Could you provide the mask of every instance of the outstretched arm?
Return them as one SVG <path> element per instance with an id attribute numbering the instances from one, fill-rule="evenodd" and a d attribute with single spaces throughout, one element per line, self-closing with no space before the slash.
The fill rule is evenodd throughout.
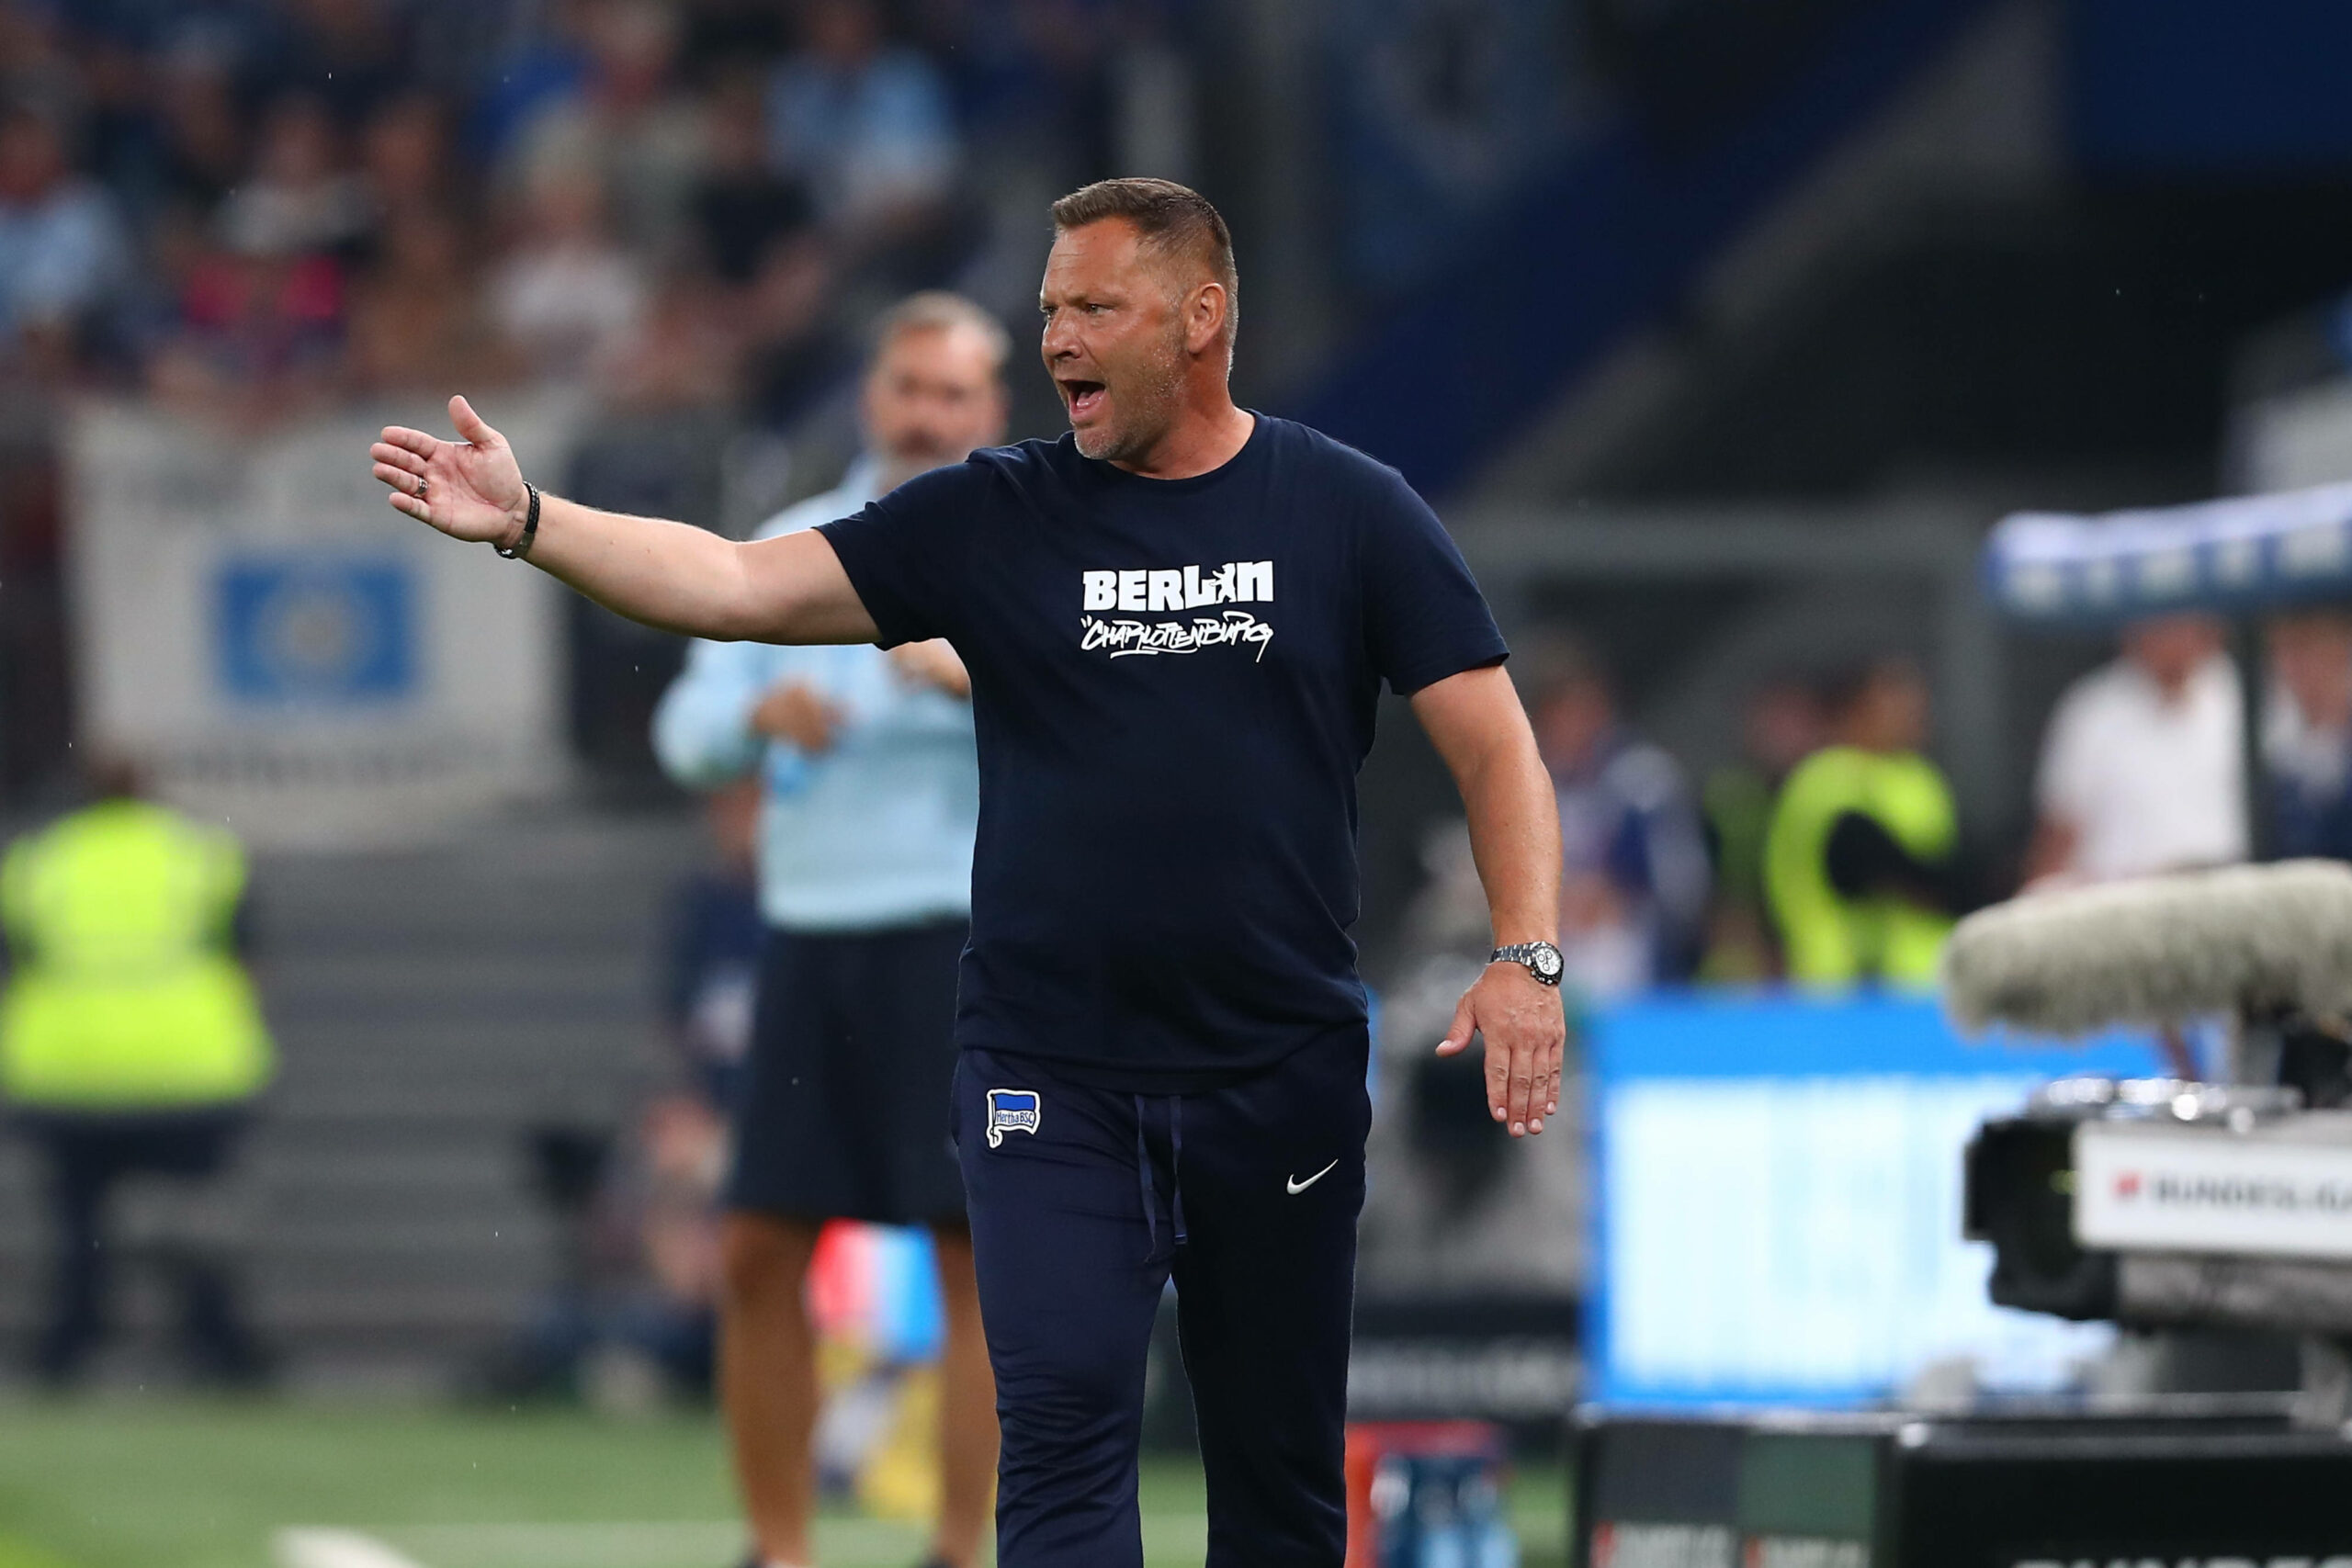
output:
<path id="1" fill-rule="evenodd" d="M 1495 944 L 1556 941 L 1562 854 L 1556 798 L 1515 689 L 1500 665 L 1460 672 L 1412 694 L 1413 710 L 1455 779 L 1465 806 L 1474 858 L 1489 902 Z M 1474 1032 L 1485 1038 L 1485 1072 L 1491 1112 L 1515 1137 L 1543 1132 L 1545 1118 L 1557 1112 L 1565 1040 L 1564 1012 L 1559 988 L 1540 984 L 1521 964 L 1491 964 L 1462 999 L 1439 1054 L 1453 1055 L 1468 1047 Z"/>
<path id="2" fill-rule="evenodd" d="M 527 554 L 529 561 L 616 613 L 663 629 L 714 639 L 803 644 L 872 642 L 878 633 L 829 543 L 812 529 L 742 545 L 686 525 L 617 514 L 543 495 L 539 525 Z M 452 397 L 448 410 L 461 440 L 452 441 L 405 427 L 388 427 L 370 450 L 375 477 L 388 485 L 394 508 L 458 539 L 516 547 L 526 526 L 529 493 L 505 439 L 479 418 L 463 397 Z"/>

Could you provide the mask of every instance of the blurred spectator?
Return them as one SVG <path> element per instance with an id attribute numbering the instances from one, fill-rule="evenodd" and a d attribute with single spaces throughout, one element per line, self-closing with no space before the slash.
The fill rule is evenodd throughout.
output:
<path id="1" fill-rule="evenodd" d="M 688 73 L 698 78 L 746 60 L 770 60 L 783 53 L 790 40 L 788 8 L 774 0 L 684 0 L 684 62 Z"/>
<path id="2" fill-rule="evenodd" d="M 10 104 L 43 112 L 58 123 L 69 122 L 86 109 L 87 92 L 79 64 L 73 57 L 63 26 L 65 8 L 15 3 L 0 8 L 0 92 Z"/>
<path id="3" fill-rule="evenodd" d="M 229 76 L 205 61 L 166 63 L 154 73 L 159 86 L 155 107 L 161 147 L 155 197 L 160 206 L 208 220 L 220 201 L 245 176 L 246 134 Z"/>
<path id="4" fill-rule="evenodd" d="M 333 389 L 338 375 L 347 299 L 343 269 L 334 257 L 315 252 L 290 254 L 209 249 L 189 236 L 175 318 L 149 367 L 150 387 L 161 400 L 192 415 L 249 427 L 316 404 Z"/>
<path id="5" fill-rule="evenodd" d="M 1117 31 L 1099 25 L 1093 0 L 1017 0 L 1012 8 L 1018 37 L 1017 56 L 1023 83 L 1021 96 L 1039 147 L 1055 149 L 1072 183 L 1084 183 L 1120 161 L 1112 65 L 1114 49 L 1124 47 L 1130 64 L 1158 44 L 1150 35 L 1171 25 L 1170 10 L 1144 5 L 1130 9 Z"/>
<path id="6" fill-rule="evenodd" d="M 1776 806 L 1765 844 L 1765 888 L 1786 956 L 1788 979 L 1815 988 L 1872 984 L 1908 988 L 1932 986 L 1945 934 L 1963 900 L 1959 880 L 1957 820 L 1946 780 L 1919 750 L 1928 732 L 1928 692 L 1919 672 L 1905 660 L 1886 658 L 1862 667 L 1836 683 L 1828 697 L 1832 744 L 1805 760 L 1791 773 Z"/>
<path id="7" fill-rule="evenodd" d="M 156 395 L 190 414 L 247 426 L 314 406 L 337 389 L 349 301 L 347 258 L 358 251 L 372 217 L 367 187 L 345 164 L 342 132 L 317 97 L 291 93 L 274 102 L 257 144 L 254 175 L 223 198 L 208 236 L 184 218 L 168 216 L 153 242 L 176 296 L 168 305 L 148 367 L 149 384 Z"/>
<path id="8" fill-rule="evenodd" d="M 2243 860 L 2248 852 L 2242 740 L 2242 695 L 2233 664 L 2222 650 L 2222 628 L 2211 615 L 2184 614 L 2143 619 L 2125 629 L 2121 658 L 2080 679 L 2063 695 L 2045 733 L 2037 784 L 2038 825 L 2026 866 L 2028 880 L 2104 881 Z"/>
<path id="9" fill-rule="evenodd" d="M 675 79 L 681 25 L 675 9 L 653 0 L 587 0 L 581 25 L 587 50 L 586 71 L 571 92 L 548 97 L 523 127 L 511 155 L 510 176 L 525 186 L 552 177 L 586 175 L 600 181 L 615 230 L 623 242 L 647 256 L 660 257 L 681 240 L 707 148 L 702 109 Z"/>
<path id="10" fill-rule="evenodd" d="M 1623 727 L 1607 678 L 1582 646 L 1557 633 L 1534 639 L 1519 656 L 1520 677 L 1540 750 L 1555 784 L 1565 844 L 1559 942 L 1566 959 L 1567 981 L 1590 996 L 1614 997 L 1690 976 L 1710 886 L 1706 853 L 1699 820 L 1679 763 Z"/>
<path id="11" fill-rule="evenodd" d="M 512 156 L 515 141 L 550 102 L 576 93 L 589 70 L 590 53 L 584 37 L 593 0 L 550 0 L 534 28 L 514 30 L 503 41 L 509 49 L 488 81 L 482 83 L 465 120 L 463 138 L 469 156 L 486 167 L 503 167 Z"/>
<path id="12" fill-rule="evenodd" d="M 776 246 L 809 236 L 815 228 L 815 208 L 805 182 L 767 164 L 763 104 L 758 81 L 737 74 L 724 80 L 709 104 L 709 163 L 694 196 L 694 210 L 706 259 L 719 280 L 735 287 L 752 282 Z"/>
<path id="13" fill-rule="evenodd" d="M 387 229 L 377 262 L 353 288 L 345 369 L 353 390 L 365 394 L 434 391 L 453 384 L 491 387 L 509 378 L 516 364 L 492 327 L 466 254 L 466 239 L 452 218 L 434 208 L 413 209 Z"/>
<path id="14" fill-rule="evenodd" d="M 490 288 L 493 320 L 539 378 L 552 380 L 573 381 L 608 366 L 640 327 L 650 301 L 650 288 L 639 265 L 615 243 L 605 224 L 601 185 L 582 171 L 557 169 L 533 179 L 527 190 L 514 247 L 496 271 Z"/>
<path id="15" fill-rule="evenodd" d="M 385 229 L 411 213 L 456 211 L 458 205 L 452 152 L 444 107 L 429 94 L 413 93 L 388 100 L 368 122 L 360 136 L 360 172 L 369 209 L 369 221 L 380 244 Z"/>
<path id="16" fill-rule="evenodd" d="M 701 275 L 678 269 L 666 278 L 639 321 L 638 333 L 624 344 L 605 369 L 600 389 L 605 410 L 648 412 L 719 409 L 734 392 L 744 345 L 732 329 L 724 299 L 715 297 Z"/>
<path id="17" fill-rule="evenodd" d="M 99 186 L 74 173 L 68 164 L 61 131 L 49 116 L 21 105 L 0 114 L 0 315 L 10 336 L 44 364 L 58 367 L 68 362 L 79 330 L 128 283 L 130 254 L 114 199 Z"/>
<path id="18" fill-rule="evenodd" d="M 133 228 L 142 227 L 159 195 L 163 147 L 156 98 L 164 76 L 127 38 L 104 36 L 82 39 L 79 54 L 81 84 L 86 93 L 78 121 L 87 172 L 114 191 Z"/>
<path id="19" fill-rule="evenodd" d="M 910 235 L 940 220 L 960 154 L 944 84 L 929 62 L 914 50 L 885 43 L 879 13 L 870 0 L 808 0 L 802 14 L 804 44 L 778 66 L 769 85 L 767 105 L 770 154 L 776 165 L 807 177 L 829 222 L 867 244 Z"/>
<path id="20" fill-rule="evenodd" d="M 228 1213 L 214 1187 L 272 1070 L 272 1047 L 240 954 L 247 877 L 242 848 L 229 833 L 141 799 L 135 773 L 116 763 L 98 770 L 95 802 L 13 845 L 0 872 L 0 902 L 13 968 L 0 1018 L 0 1089 L 47 1161 L 54 1240 L 51 1308 L 34 1365 L 43 1382 L 62 1385 L 81 1377 L 104 1337 L 107 1275 L 120 1239 L 107 1231 L 110 1200 L 141 1178 L 153 1253 L 167 1264 L 182 1298 L 182 1345 L 200 1379 L 239 1385 L 263 1377 L 266 1360 L 241 1318 L 225 1250 Z"/>
<path id="21" fill-rule="evenodd" d="M 1825 721 L 1819 696 L 1801 680 L 1781 679 L 1763 683 L 1749 694 L 1741 716 L 1741 757 L 1710 773 L 1702 796 L 1715 880 L 1701 978 L 1713 983 L 1752 983 L 1777 976 L 1782 967 L 1765 900 L 1764 847 L 1775 802 L 1790 773 L 1825 742 Z"/>
<path id="22" fill-rule="evenodd" d="M 770 247 L 740 299 L 740 339 L 744 355 L 744 390 L 747 412 L 756 420 L 781 428 L 808 410 L 854 359 L 854 349 L 838 328 L 830 293 L 834 275 L 825 249 L 812 238 L 783 239 Z"/>
<path id="23" fill-rule="evenodd" d="M 288 87 L 331 96 L 332 107 L 348 126 L 361 123 L 410 75 L 409 51 L 394 28 L 406 9 L 382 0 L 276 0 L 286 33 L 274 74 Z"/>
<path id="24" fill-rule="evenodd" d="M 341 251 L 352 246 L 368 231 L 372 215 L 367 187 L 345 162 L 342 132 L 319 97 L 296 93 L 275 103 L 262 125 L 251 178 L 231 191 L 219 210 L 221 241 L 232 250 L 245 255 L 287 256 Z"/>
<path id="25" fill-rule="evenodd" d="M 761 800 L 760 781 L 746 778 L 713 790 L 705 798 L 705 817 L 717 854 L 711 865 L 688 876 L 673 893 L 667 919 L 661 985 L 661 1014 L 677 1053 L 712 1107 L 731 1108 L 751 1038 L 759 954 L 765 931 L 758 901 L 756 856 Z"/>
<path id="26" fill-rule="evenodd" d="M 2272 852 L 2277 858 L 2322 857 L 2352 860 L 2352 616 L 2339 611 L 2312 611 L 2279 616 L 2269 625 L 2269 655 L 2276 685 L 2265 728 L 2264 752 L 2267 774 Z"/>

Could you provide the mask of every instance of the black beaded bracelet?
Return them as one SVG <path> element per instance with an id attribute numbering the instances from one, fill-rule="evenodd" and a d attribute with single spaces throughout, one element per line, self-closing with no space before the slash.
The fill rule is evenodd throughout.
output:
<path id="1" fill-rule="evenodd" d="M 526 481 L 526 487 L 528 497 L 528 505 L 525 525 L 514 548 L 493 545 L 495 553 L 504 558 L 518 559 L 526 558 L 534 543 L 541 512 L 541 497 L 536 487 Z"/>

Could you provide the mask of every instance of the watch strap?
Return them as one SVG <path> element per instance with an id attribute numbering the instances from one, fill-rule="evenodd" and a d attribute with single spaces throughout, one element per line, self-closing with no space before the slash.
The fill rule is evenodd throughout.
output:
<path id="1" fill-rule="evenodd" d="M 1561 983 L 1565 968 L 1564 959 L 1555 944 L 1541 941 L 1496 947 L 1489 955 L 1488 963 L 1507 962 L 1521 964 L 1541 984 L 1555 987 Z"/>

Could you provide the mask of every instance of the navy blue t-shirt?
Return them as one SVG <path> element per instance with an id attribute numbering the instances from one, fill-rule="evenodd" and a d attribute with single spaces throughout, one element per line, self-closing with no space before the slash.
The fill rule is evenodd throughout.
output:
<path id="1" fill-rule="evenodd" d="M 1187 1092 L 1262 1068 L 1318 1040 L 1363 1028 L 1366 1007 L 1349 931 L 1358 913 L 1356 774 L 1372 741 L 1381 682 L 1401 694 L 1506 658 L 1506 646 L 1467 568 L 1430 510 L 1395 471 L 1303 425 L 1260 415 L 1244 449 L 1220 468 L 1191 479 L 1155 481 L 1080 456 L 1071 438 L 988 450 L 910 481 L 825 533 L 887 646 L 944 636 L 970 670 L 981 778 L 971 934 L 960 978 L 958 1044 L 1046 1059 L 1107 1087 Z"/>

